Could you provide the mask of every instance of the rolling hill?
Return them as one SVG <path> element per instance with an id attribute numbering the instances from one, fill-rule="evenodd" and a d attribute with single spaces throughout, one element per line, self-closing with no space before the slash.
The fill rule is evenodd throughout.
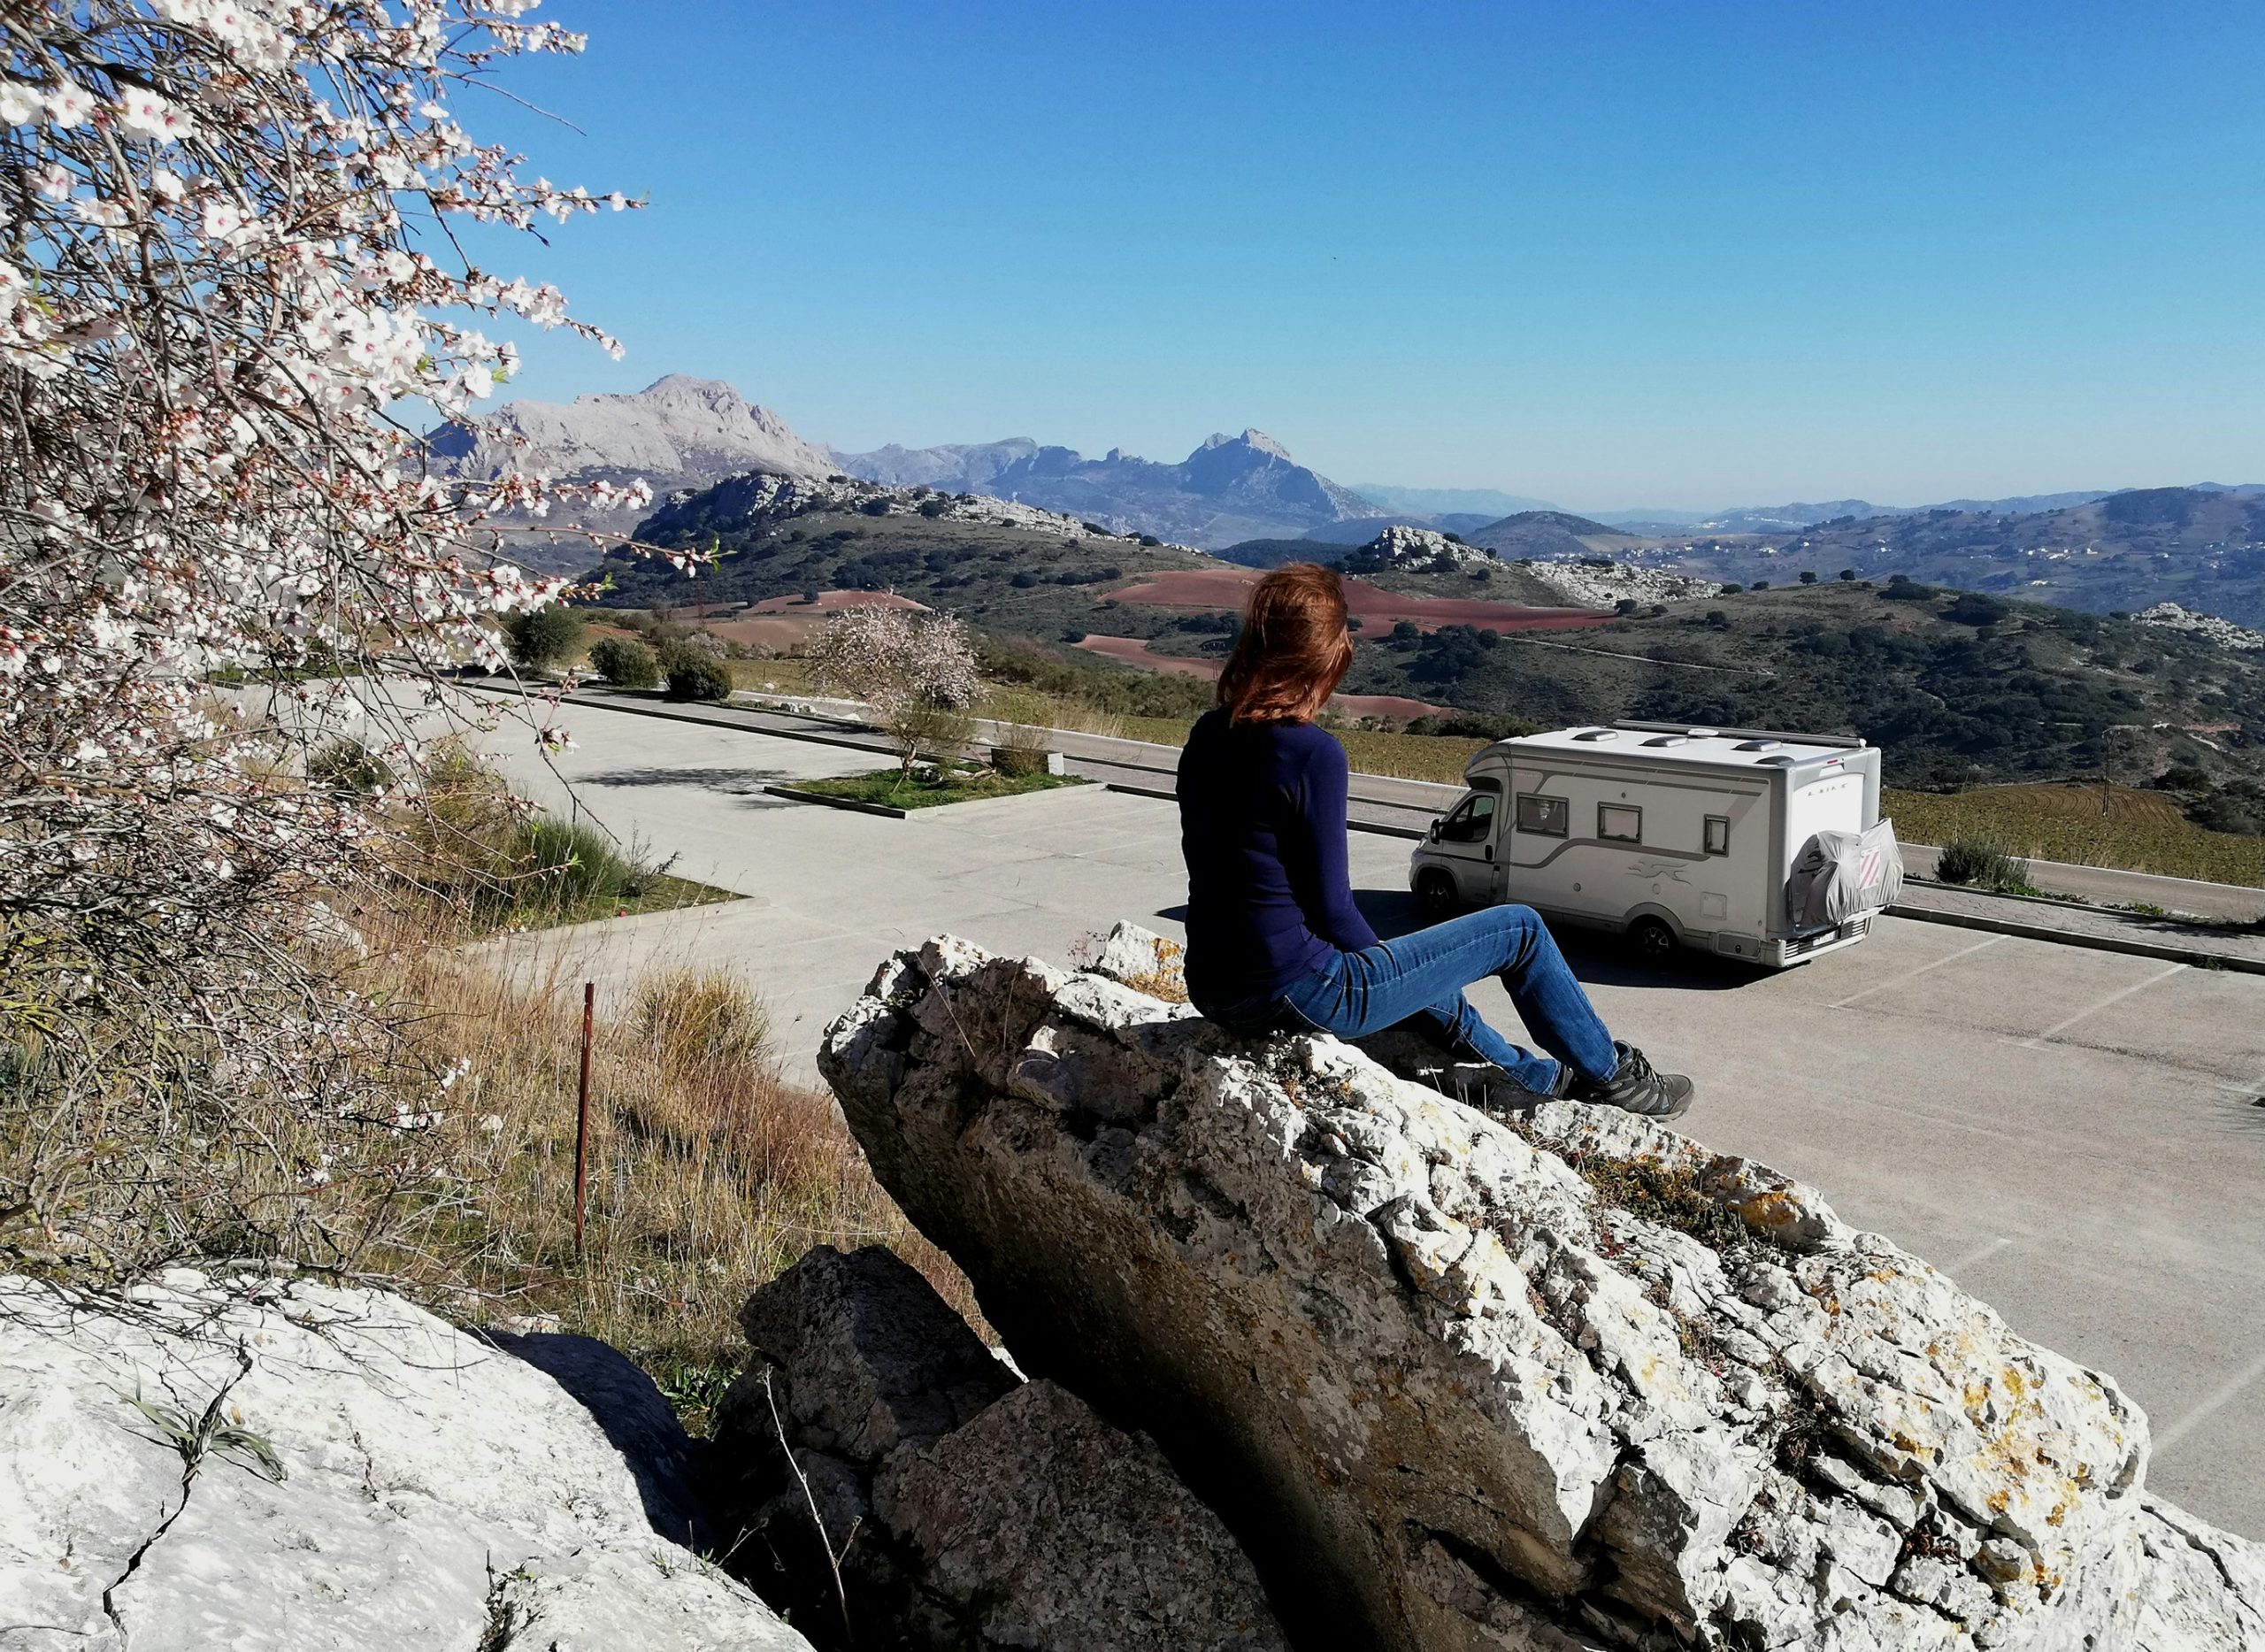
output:
<path id="1" fill-rule="evenodd" d="M 2141 781 L 2178 765 L 2232 782 L 2265 777 L 2265 650 L 2231 646 L 2212 634 L 1925 585 L 1825 581 L 1660 603 L 1603 622 L 1569 612 L 1554 626 L 1529 611 L 1553 599 L 1549 570 L 1478 557 L 1448 568 L 1435 557 L 1398 566 L 1371 557 L 1361 577 L 1411 601 L 1363 629 L 1347 691 L 1566 723 L 1626 716 L 1856 732 L 1885 747 L 1900 785 L 2112 773 Z M 1074 519 L 989 501 L 869 484 L 794 483 L 744 477 L 670 503 L 640 528 L 651 543 L 718 553 L 717 564 L 688 576 L 658 559 L 607 558 L 603 603 L 625 607 L 770 604 L 788 614 L 821 611 L 812 596 L 834 590 L 887 591 L 963 616 L 993 639 L 1021 639 L 1086 671 L 1122 671 L 1075 646 L 1091 635 L 1144 643 L 1122 654 L 1222 659 L 1248 571 L 1191 550 L 1089 532 Z"/>
<path id="2" fill-rule="evenodd" d="M 2167 601 L 2246 625 L 2265 624 L 2265 496 L 2246 489 L 2171 488 L 2131 490 L 2046 511 L 2008 514 L 1941 507 L 1916 516 L 1842 517 L 1785 534 L 1666 536 L 1654 541 L 1633 554 L 1725 580 L 1785 582 L 1807 569 L 1829 580 L 1843 567 L 1875 580 L 1893 574 L 1969 589 L 2021 595 L 2097 613 L 2138 611 Z"/>

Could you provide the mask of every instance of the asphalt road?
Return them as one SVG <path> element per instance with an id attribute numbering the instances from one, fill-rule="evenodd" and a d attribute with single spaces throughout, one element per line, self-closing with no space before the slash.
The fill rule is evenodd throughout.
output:
<path id="1" fill-rule="evenodd" d="M 2265 1531 L 2265 979 L 1889 918 L 1861 946 L 1777 975 L 1731 973 L 1701 964 L 1665 974 L 1638 969 L 1610 949 L 1572 949 L 1574 963 L 1614 1030 L 1701 1082 L 1690 1131 L 1716 1149 L 1753 1156 L 1821 1187 L 1846 1217 L 1930 1257 L 2034 1339 L 2115 1374 L 2154 1420 L 2154 1487 L 2204 1517 L 2254 1537 Z M 1171 803 L 1084 788 L 893 820 L 794 803 L 764 794 L 764 784 L 872 767 L 868 753 L 568 704 L 557 717 L 579 742 L 551 774 L 516 741 L 508 763 L 519 784 L 555 808 L 574 806 L 677 858 L 674 871 L 739 891 L 744 901 L 502 942 L 528 972 L 612 992 L 653 961 L 679 957 L 741 969 L 769 999 L 792 1070 L 806 1079 L 822 1025 L 852 999 L 887 951 L 948 930 L 991 948 L 1062 957 L 1125 916 L 1171 933 L 1185 893 Z M 1412 926 L 1402 841 L 1353 834 L 1353 874 L 1364 907 L 1386 934 Z M 1516 1028 L 1507 998 L 1490 982 L 1476 996 L 1498 1026 Z"/>

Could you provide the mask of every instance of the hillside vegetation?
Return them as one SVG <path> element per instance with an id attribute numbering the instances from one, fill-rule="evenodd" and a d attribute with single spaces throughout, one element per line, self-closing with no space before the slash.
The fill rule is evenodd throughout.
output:
<path id="1" fill-rule="evenodd" d="M 1358 649 L 1348 688 L 1520 714 L 1547 725 L 1637 717 L 1719 726 L 1752 726 L 1859 734 L 1885 749 L 1894 777 L 1918 785 L 2111 772 L 2119 780 L 2147 780 L 2173 763 L 2253 775 L 2265 764 L 2265 660 L 2180 634 L 2045 606 L 1905 587 L 1870 588 L 1836 581 L 1657 607 L 1591 631 L 1547 636 L 1494 636 L 1463 627 L 1392 634 Z"/>

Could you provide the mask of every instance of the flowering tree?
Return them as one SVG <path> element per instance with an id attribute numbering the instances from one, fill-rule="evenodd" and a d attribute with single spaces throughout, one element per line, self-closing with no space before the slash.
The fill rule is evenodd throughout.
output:
<path id="1" fill-rule="evenodd" d="M 418 1173 L 411 1127 L 427 1116 L 389 1080 L 383 1025 L 319 963 L 326 927 L 315 895 L 364 876 L 376 825 L 359 791 L 296 784 L 292 744 L 318 737 L 326 695 L 402 772 L 414 771 L 408 712 L 438 699 L 437 672 L 466 657 L 501 664 L 485 615 L 543 603 L 556 589 L 492 557 L 491 517 L 549 511 L 560 491 L 526 476 L 453 481 L 428 473 L 420 442 L 392 409 L 413 397 L 457 416 L 510 373 L 513 354 L 476 325 L 505 314 L 618 346 L 566 313 L 557 291 L 469 263 L 447 228 L 450 219 L 522 229 L 627 201 L 519 179 L 517 156 L 475 142 L 449 111 L 449 95 L 518 53 L 578 51 L 580 38 L 526 18 L 535 0 L 17 0 L 0 7 L 0 1253 L 43 1245 L 130 1267 L 212 1244 L 344 1254 L 353 1244 L 309 1189 Z M 297 704 L 280 719 L 234 716 L 206 686 L 234 672 L 284 680 Z M 634 492 L 599 485 L 582 496 L 613 507 Z"/>
<path id="2" fill-rule="evenodd" d="M 923 748 L 967 739 L 967 708 L 973 703 L 979 687 L 976 662 L 964 624 L 954 616 L 875 604 L 848 608 L 829 618 L 813 635 L 807 649 L 810 673 L 819 686 L 865 703 L 895 742 L 905 776 Z"/>

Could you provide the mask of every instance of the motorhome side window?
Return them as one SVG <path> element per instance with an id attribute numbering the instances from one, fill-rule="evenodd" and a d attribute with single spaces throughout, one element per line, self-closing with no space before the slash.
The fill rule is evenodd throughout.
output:
<path id="1" fill-rule="evenodd" d="M 1475 842 L 1486 841 L 1491 834 L 1497 800 L 1492 795 L 1482 794 L 1466 799 L 1447 818 L 1440 834 L 1441 840 L 1448 841 Z"/>
<path id="2" fill-rule="evenodd" d="M 1633 806 L 1601 803 L 1598 810 L 1598 837 L 1602 840 L 1641 842 L 1641 810 Z"/>
<path id="3" fill-rule="evenodd" d="M 1727 855 L 1729 851 L 1730 820 L 1727 817 L 1709 816 L 1705 818 L 1703 848 L 1705 854 L 1718 856 Z"/>
<path id="4" fill-rule="evenodd" d="M 1519 832 L 1562 837 L 1568 835 L 1570 806 L 1568 799 L 1535 793 L 1523 793 L 1516 799 L 1516 828 Z"/>

